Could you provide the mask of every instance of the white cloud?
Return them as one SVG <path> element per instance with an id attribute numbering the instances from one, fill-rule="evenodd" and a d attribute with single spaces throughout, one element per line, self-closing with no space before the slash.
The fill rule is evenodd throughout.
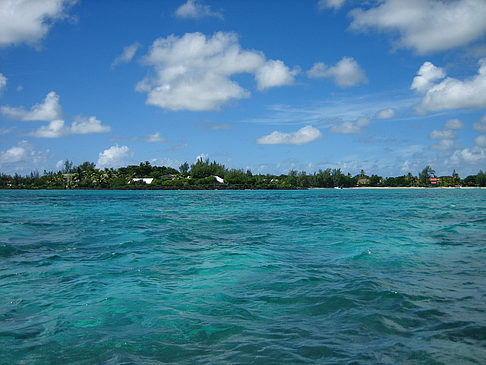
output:
<path id="1" fill-rule="evenodd" d="M 19 146 L 15 146 L 5 151 L 0 151 L 0 165 L 7 163 L 16 163 L 24 160 L 27 156 L 27 152 L 25 148 Z"/>
<path id="2" fill-rule="evenodd" d="M 2 106 L 0 110 L 5 117 L 9 119 L 24 121 L 51 121 L 63 118 L 62 117 L 62 109 L 59 103 L 59 96 L 55 92 L 51 91 L 47 95 L 43 103 L 36 104 L 28 111 L 21 107 L 16 107 Z"/>
<path id="3" fill-rule="evenodd" d="M 393 32 L 398 31 L 400 36 L 396 46 L 415 49 L 420 54 L 446 50 L 465 45 L 482 38 L 486 31 L 486 22 L 484 21 L 486 12 L 486 2 L 482 0 L 465 0 L 451 1 L 429 0 L 385 0 L 378 2 L 378 6 L 366 10 L 360 9 L 355 9 L 349 13 L 353 19 L 350 29 L 359 30 L 365 30 L 371 28 Z"/>
<path id="4" fill-rule="evenodd" d="M 161 136 L 159 132 L 155 132 L 155 133 L 147 135 L 148 136 L 143 137 L 143 140 L 147 141 L 145 142 L 157 143 L 162 142 L 166 142 L 166 139 Z"/>
<path id="5" fill-rule="evenodd" d="M 201 153 L 201 154 L 197 156 L 195 160 L 196 162 L 199 161 L 206 161 L 204 160 L 208 159 L 208 155 L 204 153 Z"/>
<path id="6" fill-rule="evenodd" d="M 180 18 L 190 19 L 188 18 L 199 19 L 205 17 L 212 17 L 223 18 L 222 13 L 212 10 L 210 6 L 201 4 L 199 0 L 189 0 L 182 5 L 176 10 L 175 15 Z"/>
<path id="7" fill-rule="evenodd" d="M 430 146 L 430 149 L 435 150 L 443 151 L 448 150 L 454 149 L 456 146 L 453 139 L 440 139 L 437 143 Z"/>
<path id="8" fill-rule="evenodd" d="M 442 130 L 434 130 L 430 133 L 429 138 L 431 139 L 438 140 L 438 142 L 430 146 L 430 149 L 435 150 L 443 151 L 457 149 L 461 147 L 453 141 L 457 138 L 457 134 L 456 130 L 462 129 L 464 126 L 461 120 L 457 119 L 448 119 L 445 123 Z"/>
<path id="9" fill-rule="evenodd" d="M 83 117 L 79 116 L 74 120 L 70 129 L 70 134 L 81 134 L 102 133 L 106 133 L 111 130 L 111 126 L 102 125 L 100 120 L 97 120 L 96 117 L 92 116 L 88 118 Z"/>
<path id="10" fill-rule="evenodd" d="M 222 105 L 234 99 L 248 98 L 251 93 L 229 78 L 233 75 L 243 73 L 249 73 L 254 75 L 260 89 L 292 83 L 294 74 L 280 61 L 266 60 L 262 52 L 242 50 L 234 33 L 219 32 L 210 37 L 200 33 L 188 33 L 181 37 L 171 36 L 155 40 L 149 52 L 144 58 L 144 63 L 154 68 L 154 74 L 148 76 L 137 84 L 136 90 L 148 94 L 146 103 L 170 110 L 189 110 L 193 111 L 216 110 Z"/>
<path id="11" fill-rule="evenodd" d="M 282 61 L 278 60 L 271 60 L 266 62 L 263 66 L 258 69 L 255 76 L 259 90 L 262 90 L 273 87 L 287 85 L 291 85 L 294 80 L 294 76 L 299 72 L 298 69 L 290 70 Z"/>
<path id="12" fill-rule="evenodd" d="M 105 150 L 99 154 L 98 160 L 96 164 L 97 168 L 114 167 L 114 168 L 122 166 L 126 161 L 130 153 L 130 149 L 126 146 L 121 146 L 115 145 Z"/>
<path id="13" fill-rule="evenodd" d="M 318 8 L 321 10 L 327 8 L 333 8 L 333 9 L 337 10 L 343 6 L 346 0 L 319 0 L 318 3 Z"/>
<path id="14" fill-rule="evenodd" d="M 122 54 L 116 57 L 111 66 L 111 68 L 115 68 L 118 64 L 123 63 L 127 63 L 131 61 L 141 45 L 137 42 L 128 46 L 124 47 Z"/>
<path id="15" fill-rule="evenodd" d="M 41 138 L 57 138 L 65 136 L 69 133 L 69 128 L 65 126 L 65 122 L 62 120 L 53 120 L 46 126 L 42 126 L 38 129 L 30 134 L 30 136 Z"/>
<path id="16" fill-rule="evenodd" d="M 329 130 L 334 133 L 349 134 L 360 134 L 365 132 L 364 128 L 372 122 L 366 118 L 361 118 L 353 122 L 347 121 L 341 122 L 330 127 Z"/>
<path id="17" fill-rule="evenodd" d="M 464 126 L 463 122 L 461 120 L 454 118 L 456 119 L 451 119 L 447 120 L 443 128 L 445 130 L 455 130 L 462 129 Z"/>
<path id="18" fill-rule="evenodd" d="M 353 58 L 349 57 L 343 57 L 336 65 L 330 67 L 321 62 L 315 63 L 311 69 L 307 73 L 308 77 L 313 78 L 331 77 L 338 86 L 343 87 L 351 87 L 363 83 L 367 83 L 367 78 L 365 72 Z"/>
<path id="19" fill-rule="evenodd" d="M 309 143 L 314 141 L 322 137 L 322 133 L 317 129 L 309 125 L 304 127 L 300 129 L 295 132 L 287 133 L 275 131 L 268 135 L 263 136 L 257 139 L 256 142 L 258 144 L 278 144 L 297 145 L 301 145 Z"/>
<path id="20" fill-rule="evenodd" d="M 477 108 L 486 107 L 486 58 L 480 60 L 478 74 L 471 78 L 462 81 L 454 78 L 448 77 L 443 80 L 439 83 L 434 83 L 429 79 L 427 86 L 415 87 L 418 91 L 424 93 L 421 103 L 417 108 L 418 112 L 436 111 L 466 108 Z M 414 88 L 415 79 L 411 86 Z"/>
<path id="21" fill-rule="evenodd" d="M 93 117 L 86 118 L 78 116 L 69 128 L 63 120 L 52 120 L 47 126 L 42 126 L 30 134 L 30 136 L 41 138 L 58 138 L 73 134 L 81 134 L 104 133 L 108 132 L 112 129 L 108 126 L 102 125 L 100 121 Z"/>
<path id="22" fill-rule="evenodd" d="M 375 118 L 382 119 L 387 119 L 394 118 L 396 115 L 395 110 L 391 108 L 387 108 L 379 111 L 375 114 Z"/>
<path id="23" fill-rule="evenodd" d="M 17 0 L 13 1 L 3 0 L 0 3 L 0 48 L 21 43 L 26 43 L 30 45 L 34 45 L 44 38 L 55 21 L 66 17 L 66 12 L 77 0 Z"/>
<path id="24" fill-rule="evenodd" d="M 425 62 L 420 68 L 418 72 L 416 77 L 414 77 L 412 84 L 410 88 L 422 93 L 427 91 L 433 86 L 436 81 L 443 79 L 446 75 L 443 69 L 439 67 L 434 66 L 431 62 Z"/>
<path id="25" fill-rule="evenodd" d="M 486 132 L 486 114 L 477 122 L 473 123 L 473 128 L 478 131 L 481 132 Z"/>
<path id="26" fill-rule="evenodd" d="M 483 147 L 481 148 L 486 148 L 486 135 L 479 135 L 479 136 L 475 138 L 475 142 L 476 146 Z"/>
<path id="27" fill-rule="evenodd" d="M 37 166 L 41 163 L 45 161 L 49 153 L 49 150 L 43 151 L 35 151 L 32 145 L 23 139 L 17 145 L 6 150 L 0 151 L 0 166 L 4 172 L 15 171 L 15 172 L 22 171 L 26 172 Z"/>
<path id="28" fill-rule="evenodd" d="M 453 139 L 457 138 L 457 133 L 451 130 L 433 130 L 429 136 L 429 138 L 434 139 Z"/>
<path id="29" fill-rule="evenodd" d="M 0 73 L 0 95 L 1 95 L 3 91 L 7 84 L 7 79 L 4 75 Z"/>
<path id="30" fill-rule="evenodd" d="M 55 92 L 51 91 L 47 95 L 45 99 L 42 103 L 36 104 L 27 110 L 23 107 L 14 107 L 4 106 L 0 108 L 1 113 L 9 119 L 24 121 L 48 121 L 48 125 L 42 126 L 30 134 L 30 136 L 41 138 L 57 138 L 72 134 L 80 134 L 105 133 L 111 130 L 110 126 L 102 125 L 100 121 L 93 116 L 86 118 L 80 116 L 76 117 L 70 126 L 66 126 L 65 122 L 62 118 L 62 109 L 59 103 L 59 97 Z"/>
<path id="31" fill-rule="evenodd" d="M 481 162 L 486 160 L 486 149 L 482 148 L 478 146 L 471 148 L 463 148 L 465 149 L 455 151 L 451 156 L 450 161 L 454 164 L 469 164 Z"/>

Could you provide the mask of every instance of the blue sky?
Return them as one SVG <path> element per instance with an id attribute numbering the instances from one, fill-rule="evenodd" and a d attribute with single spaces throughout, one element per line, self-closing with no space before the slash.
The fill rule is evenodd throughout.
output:
<path id="1" fill-rule="evenodd" d="M 451 174 L 454 169 L 464 177 L 486 167 L 486 0 L 408 0 L 357 1 L 351 0 L 262 1 L 170 0 L 161 1 L 25 0 L 0 0 L 0 171 L 4 173 L 56 170 L 66 158 L 78 165 L 84 161 L 96 162 L 98 168 L 117 167 L 142 162 L 177 167 L 185 161 L 192 163 L 199 157 L 207 157 L 233 168 L 251 169 L 255 173 L 287 173 L 291 169 L 310 172 L 331 167 L 355 174 L 362 170 L 388 177 L 419 172 L 429 164 L 441 175 Z"/>

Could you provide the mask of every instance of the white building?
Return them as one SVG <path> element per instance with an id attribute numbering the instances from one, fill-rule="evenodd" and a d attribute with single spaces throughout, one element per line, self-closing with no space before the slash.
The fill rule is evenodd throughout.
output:
<path id="1" fill-rule="evenodd" d="M 154 179 L 155 178 L 132 178 L 130 182 L 135 182 L 142 181 L 146 184 L 151 184 Z"/>

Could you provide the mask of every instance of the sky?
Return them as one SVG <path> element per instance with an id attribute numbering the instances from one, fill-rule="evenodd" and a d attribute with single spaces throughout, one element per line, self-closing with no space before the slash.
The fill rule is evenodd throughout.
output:
<path id="1" fill-rule="evenodd" d="M 312 172 L 328 168 L 339 168 L 345 173 L 358 174 L 361 170 L 383 176 L 416 175 L 428 164 L 440 175 L 451 175 L 455 169 L 462 177 L 486 170 L 486 0 L 289 0 L 269 1 L 247 0 L 115 0 L 0 0 L 0 172 L 25 174 L 60 169 L 66 159 L 78 165 L 85 161 L 94 162 L 98 168 L 115 168 L 144 161 L 177 168 L 184 162 L 193 163 L 199 158 L 215 160 L 229 168 L 250 169 L 254 173 L 282 174 L 292 170 Z"/>

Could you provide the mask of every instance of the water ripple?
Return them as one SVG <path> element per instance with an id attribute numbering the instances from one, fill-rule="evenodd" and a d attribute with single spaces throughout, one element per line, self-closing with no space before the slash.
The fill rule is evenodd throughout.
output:
<path id="1" fill-rule="evenodd" d="M 146 191 L 0 191 L 0 214 L 0 349 L 0 363 L 60 363 L 155 364 L 234 363 L 245 364 L 320 363 L 343 363 L 480 364 L 486 362 L 486 235 L 486 199 L 485 190 L 455 190 L 299 191 L 171 192 Z"/>

